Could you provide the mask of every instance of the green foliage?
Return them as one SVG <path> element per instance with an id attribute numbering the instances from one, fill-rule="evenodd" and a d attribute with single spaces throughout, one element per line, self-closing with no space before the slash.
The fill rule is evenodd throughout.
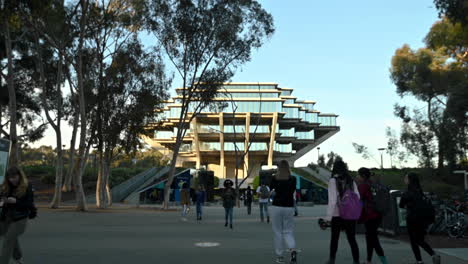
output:
<path id="1" fill-rule="evenodd" d="M 325 156 L 323 154 L 319 156 L 318 159 L 318 166 L 323 167 L 321 168 L 326 168 L 325 160 Z"/>
<path id="2" fill-rule="evenodd" d="M 256 190 L 260 185 L 260 177 L 258 176 L 257 175 L 254 179 L 252 185 L 253 183 L 253 190 Z"/>
<path id="3" fill-rule="evenodd" d="M 439 15 L 441 16 L 445 16 L 447 17 L 454 22 L 459 22 L 464 25 L 468 25 L 468 2 L 465 0 L 434 0 L 434 3 L 439 11 Z"/>
<path id="4" fill-rule="evenodd" d="M 386 169 L 382 170 L 378 169 L 371 169 L 371 172 L 379 176 L 382 183 L 388 186 L 392 189 L 399 190 L 403 190 L 407 188 L 404 182 L 404 176 L 408 173 L 413 172 L 419 174 L 422 187 L 425 192 L 432 192 L 436 194 L 441 198 L 449 198 L 454 195 L 463 195 L 463 184 L 449 184 L 444 181 L 437 170 L 432 169 L 410 168 L 403 169 Z"/>
<path id="5" fill-rule="evenodd" d="M 44 165 L 34 165 L 32 166 L 23 166 L 22 169 L 28 178 L 40 177 L 46 175 L 50 175 L 55 177 L 55 168 L 54 166 Z"/>
<path id="6" fill-rule="evenodd" d="M 460 24 L 454 24 L 446 18 L 434 24 L 425 39 L 427 47 L 415 50 L 406 45 L 396 51 L 392 59 L 391 78 L 395 85 L 400 96 L 413 96 L 427 105 L 426 110 L 416 109 L 413 114 L 411 110 L 404 106 L 395 105 L 395 114 L 404 121 L 403 129 L 401 140 L 407 149 L 418 157 L 424 166 L 430 166 L 434 157 L 438 156 L 438 168 L 442 169 L 446 163 L 453 168 L 457 162 L 466 156 L 466 150 L 468 119 L 467 113 L 468 109 L 468 76 L 468 28 Z"/>

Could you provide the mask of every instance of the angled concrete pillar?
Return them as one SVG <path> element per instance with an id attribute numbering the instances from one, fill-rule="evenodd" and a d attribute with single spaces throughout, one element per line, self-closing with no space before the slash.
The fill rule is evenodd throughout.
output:
<path id="1" fill-rule="evenodd" d="M 271 134 L 269 147 L 268 160 L 268 167 L 272 168 L 273 166 L 273 158 L 275 142 L 276 130 L 278 118 L 278 114 L 276 111 L 273 115 L 271 129 Z"/>

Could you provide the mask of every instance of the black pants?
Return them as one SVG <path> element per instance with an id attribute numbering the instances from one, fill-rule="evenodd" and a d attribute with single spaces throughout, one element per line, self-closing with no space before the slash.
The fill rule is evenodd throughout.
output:
<path id="1" fill-rule="evenodd" d="M 434 256 L 434 254 L 435 254 L 433 250 L 425 241 L 426 230 L 427 226 L 418 222 L 415 222 L 407 221 L 407 227 L 411 245 L 414 255 L 417 261 L 422 261 L 421 253 L 419 247 L 423 248 L 430 256 Z"/>
<path id="2" fill-rule="evenodd" d="M 330 255 L 330 259 L 335 260 L 338 247 L 339 238 L 341 230 L 345 230 L 347 237 L 348 242 L 351 248 L 353 258 L 354 262 L 359 263 L 359 249 L 355 238 L 356 234 L 356 221 L 350 220 L 345 220 L 339 217 L 333 217 L 331 223 L 331 232 Z"/>
<path id="3" fill-rule="evenodd" d="M 248 215 L 252 214 L 251 213 L 252 206 L 252 202 L 251 201 L 249 202 L 247 201 L 246 203 Z"/>
<path id="4" fill-rule="evenodd" d="M 376 218 L 378 219 L 372 219 L 365 222 L 366 235 L 367 253 L 367 261 L 371 262 L 374 248 L 378 256 L 384 256 L 384 252 L 379 241 L 378 234 L 378 227 L 380 226 L 382 219 L 380 218 Z"/>

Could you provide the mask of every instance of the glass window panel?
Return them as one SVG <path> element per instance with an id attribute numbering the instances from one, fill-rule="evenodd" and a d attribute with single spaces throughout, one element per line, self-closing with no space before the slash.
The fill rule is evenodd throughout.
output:
<path id="1" fill-rule="evenodd" d="M 314 139 L 314 131 L 310 131 L 306 132 L 300 131 L 301 132 L 296 132 L 296 137 L 299 139 L 309 140 Z"/>

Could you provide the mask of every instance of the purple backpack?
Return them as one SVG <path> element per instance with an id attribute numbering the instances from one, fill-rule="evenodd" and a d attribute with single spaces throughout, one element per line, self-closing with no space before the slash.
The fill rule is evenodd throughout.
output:
<path id="1" fill-rule="evenodd" d="M 340 216 L 342 219 L 349 220 L 357 220 L 360 218 L 362 210 L 362 204 L 357 194 L 352 190 L 347 189 L 344 193 L 343 196 L 339 200 L 338 205 Z"/>

